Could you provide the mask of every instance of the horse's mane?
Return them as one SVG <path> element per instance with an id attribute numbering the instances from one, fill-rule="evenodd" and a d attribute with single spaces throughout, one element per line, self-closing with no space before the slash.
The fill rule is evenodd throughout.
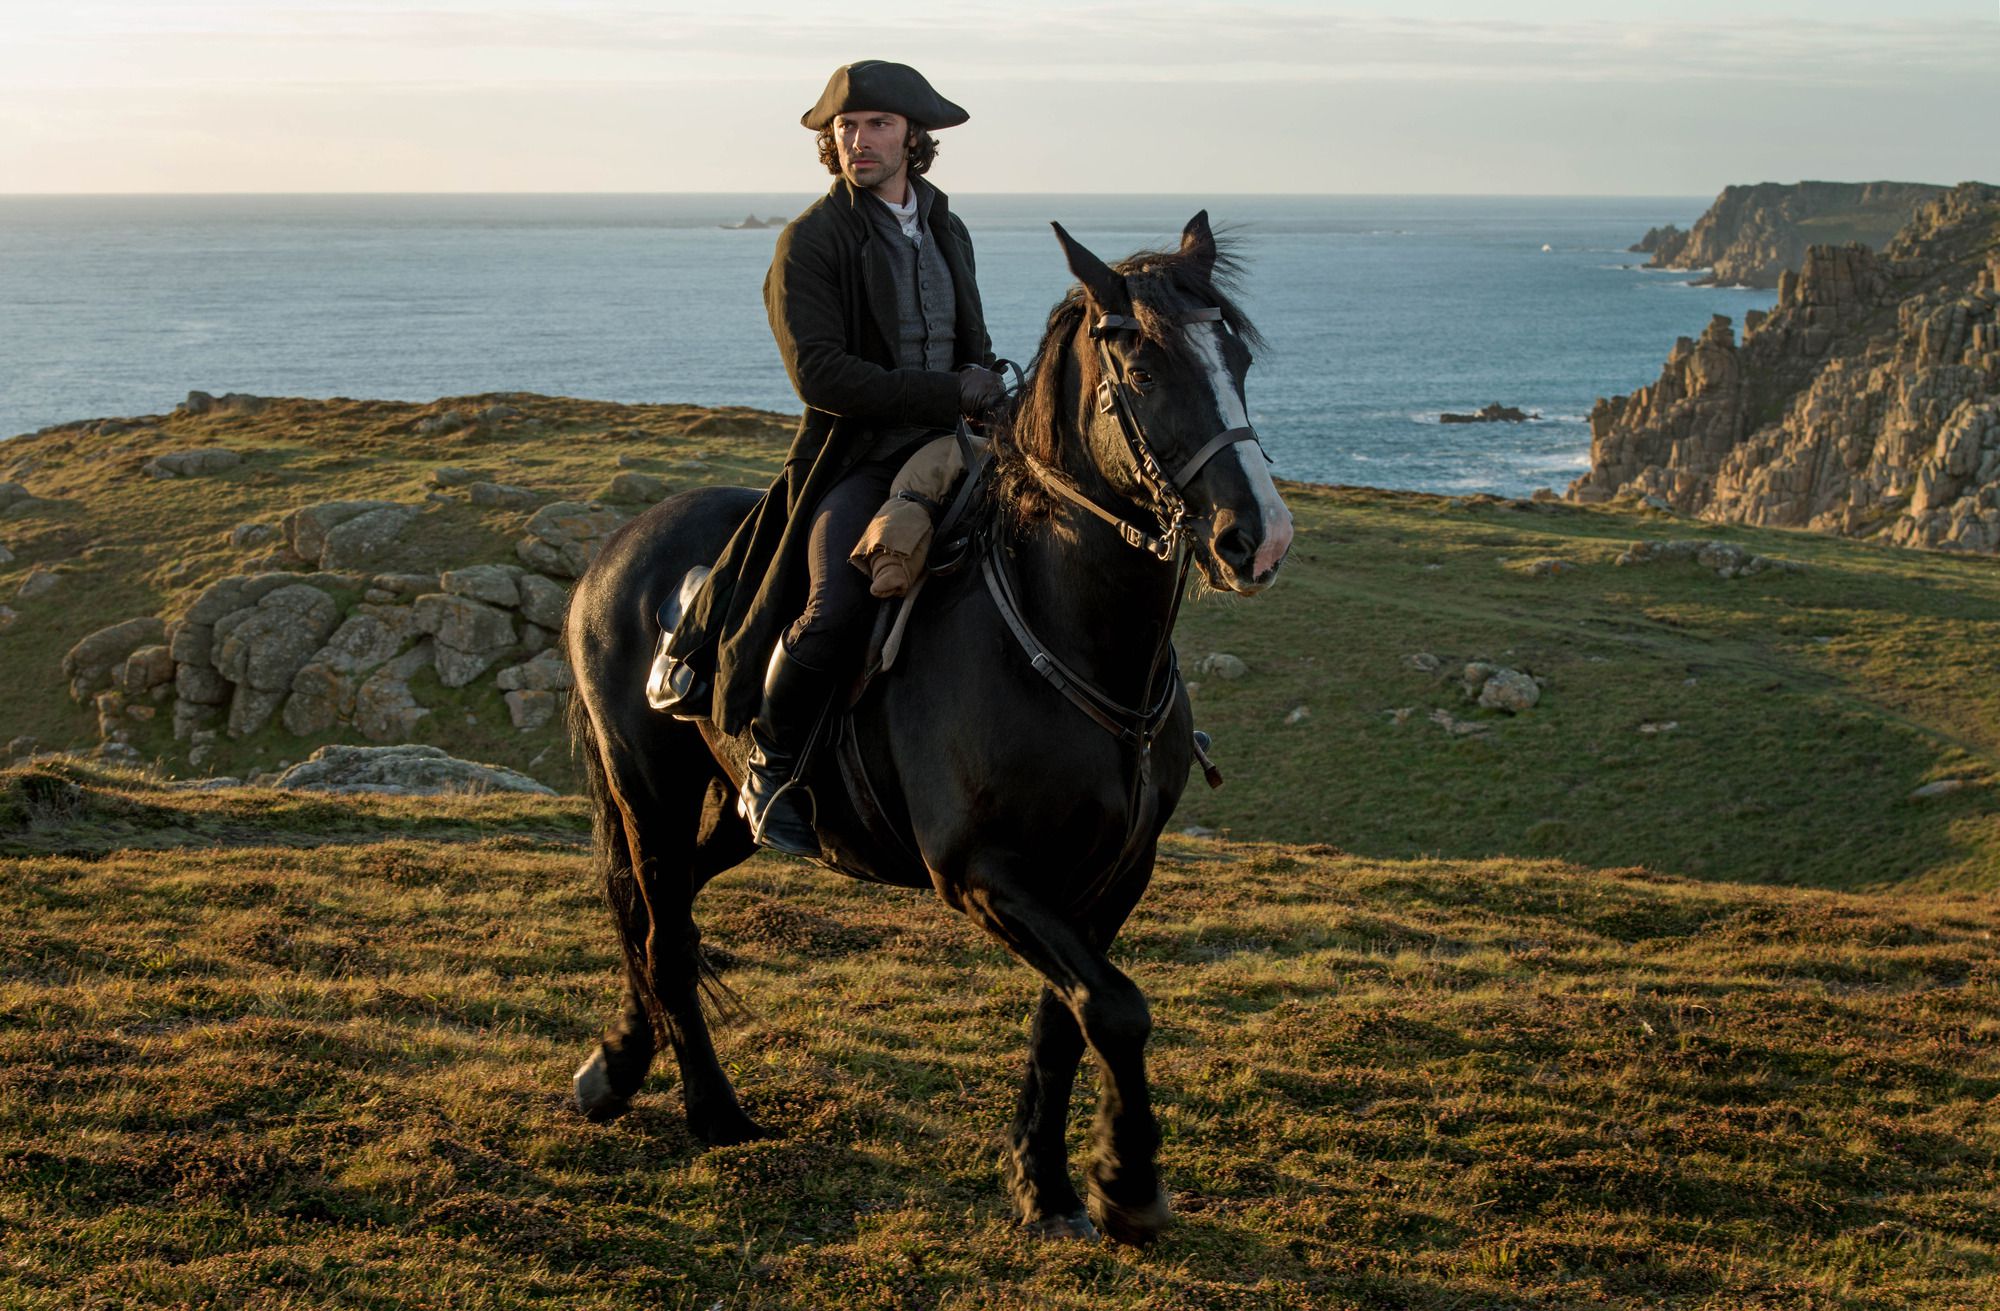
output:
<path id="1" fill-rule="evenodd" d="M 1084 288 L 1077 284 L 1051 310 L 1043 336 L 1011 412 L 995 423 L 996 487 L 1001 508 L 1012 518 L 1022 521 L 1047 518 L 1053 502 L 1027 466 L 1028 459 L 1067 472 L 1061 440 L 1067 397 L 1061 380 L 1067 351 L 1080 332 L 1087 304 Z M 1218 238 L 1216 258 L 1208 268 L 1196 256 L 1177 250 L 1144 250 L 1110 266 L 1125 279 L 1143 336 L 1176 362 L 1188 362 L 1186 339 L 1174 317 L 1186 305 L 1219 307 L 1229 328 L 1254 347 L 1264 342 L 1232 296 L 1243 271 L 1232 242 Z M 1085 396 L 1101 381 L 1100 359 L 1095 349 L 1075 352 Z"/>

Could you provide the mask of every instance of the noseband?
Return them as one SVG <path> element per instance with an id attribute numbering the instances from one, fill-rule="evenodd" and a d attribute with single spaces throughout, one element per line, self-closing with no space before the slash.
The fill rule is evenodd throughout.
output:
<path id="1" fill-rule="evenodd" d="M 1089 336 L 1097 345 L 1104 378 L 1097 386 L 1098 413 L 1113 414 L 1133 461 L 1138 480 L 1148 495 L 1159 530 L 1157 537 L 1093 501 L 1065 475 L 1037 461 L 1030 461 L 1051 489 L 1116 528 L 1122 540 L 1165 561 L 1174 557 L 1188 516 L 1184 492 L 1212 458 L 1226 448 L 1248 442 L 1270 461 L 1252 426 L 1228 428 L 1208 440 L 1169 477 L 1132 407 L 1131 398 L 1142 390 L 1126 378 L 1110 348 L 1110 338 L 1121 333 L 1141 333 L 1141 325 L 1136 318 L 1106 313 L 1089 330 Z M 1212 306 L 1186 312 L 1174 320 L 1182 327 L 1225 320 L 1222 309 Z"/>

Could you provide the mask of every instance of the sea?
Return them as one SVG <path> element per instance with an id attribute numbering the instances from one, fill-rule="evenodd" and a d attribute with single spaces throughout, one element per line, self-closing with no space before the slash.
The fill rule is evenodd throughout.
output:
<path id="1" fill-rule="evenodd" d="M 523 391 L 618 401 L 746 405 L 795 414 L 799 409 L 772 343 L 759 292 L 777 233 L 723 225 L 796 215 L 814 196 L 802 194 L 0 196 L 0 437 L 82 418 L 167 412 L 190 391 L 413 400 L 496 391 Z M 1188 217 L 1205 207 L 1245 265 L 1240 299 L 1268 341 L 1248 377 L 1248 410 L 1282 478 L 1463 494 L 1560 488 L 1587 467 L 1592 402 L 1653 381 L 1676 338 L 1773 302 L 1771 291 L 1691 287 L 1689 272 L 1646 270 L 1626 247 L 1659 223 L 1692 224 L 1709 202 L 1699 197 L 967 195 L 952 197 L 973 236 L 990 331 L 1000 355 L 1030 359 L 1048 311 L 1071 281 L 1048 223 L 1054 219 L 1107 260 L 1175 242 Z M 1498 402 L 1540 416 L 1524 423 L 1440 424 L 1438 416 Z"/>

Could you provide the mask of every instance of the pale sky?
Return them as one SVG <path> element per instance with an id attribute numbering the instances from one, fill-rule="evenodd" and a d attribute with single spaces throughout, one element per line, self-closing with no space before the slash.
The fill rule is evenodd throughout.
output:
<path id="1" fill-rule="evenodd" d="M 1729 182 L 1829 180 L 2000 181 L 2000 0 L 1737 0 L 1414 0 L 1392 6 L 1331 0 L 1223 3 L 897 0 L 719 5 L 541 0 L 0 0 L 0 192 L 818 191 L 825 183 L 799 119 L 836 65 L 868 57 L 912 63 L 973 118 L 944 134 L 935 179 L 956 192 L 1450 193 L 1707 195 Z"/>

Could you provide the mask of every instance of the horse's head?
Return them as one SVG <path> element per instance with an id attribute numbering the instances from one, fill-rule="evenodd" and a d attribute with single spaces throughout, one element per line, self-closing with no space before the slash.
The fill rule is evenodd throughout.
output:
<path id="1" fill-rule="evenodd" d="M 1256 335 L 1217 284 L 1218 248 L 1204 210 L 1187 223 L 1178 251 L 1141 254 L 1110 267 L 1056 224 L 1054 229 L 1083 292 L 1084 310 L 1073 347 L 1081 355 L 1089 417 L 1084 426 L 1088 460 L 1113 492 L 1144 507 L 1184 503 L 1196 560 L 1212 587 L 1252 594 L 1271 584 L 1293 538 L 1292 519 L 1269 474 L 1268 462 L 1248 421 L 1242 389 Z"/>

